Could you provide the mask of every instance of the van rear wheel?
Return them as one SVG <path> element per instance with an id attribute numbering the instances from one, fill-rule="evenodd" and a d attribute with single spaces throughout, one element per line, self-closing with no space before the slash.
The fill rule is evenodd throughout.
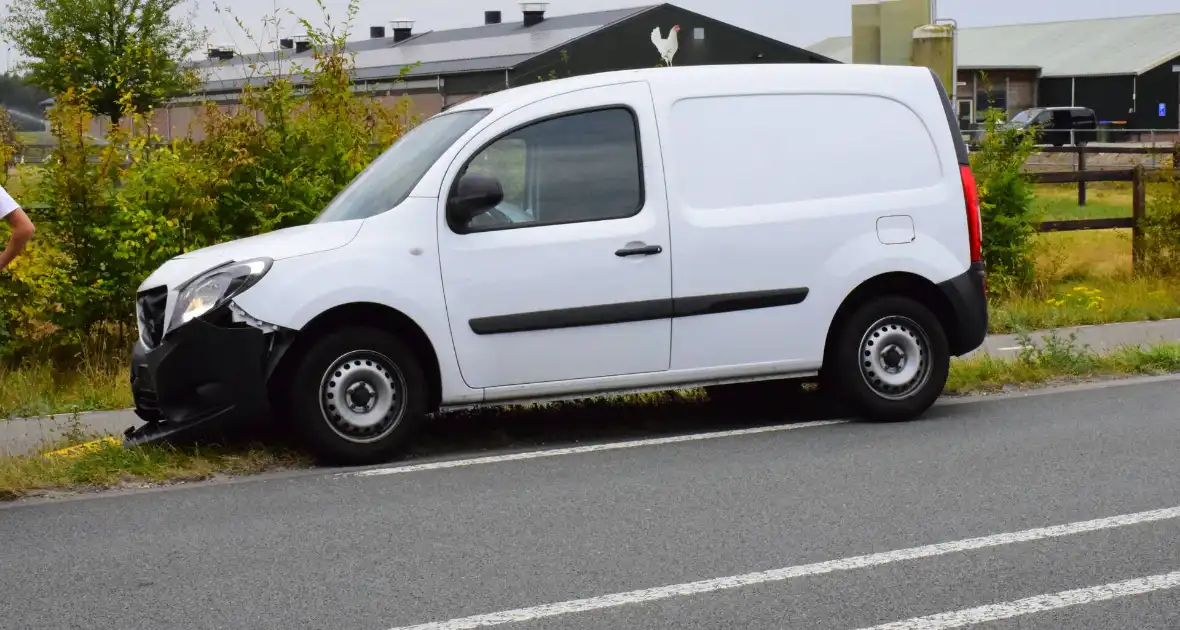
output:
<path id="1" fill-rule="evenodd" d="M 943 326 L 930 310 L 915 300 L 901 296 L 889 296 L 872 300 L 858 309 L 845 322 L 829 354 L 832 370 L 826 370 L 828 378 L 840 395 L 863 420 L 874 422 L 890 422 L 914 419 L 931 407 L 944 390 L 949 371 L 950 352 Z"/>
<path id="2" fill-rule="evenodd" d="M 295 372 L 289 397 L 292 418 L 305 443 L 320 459 L 332 464 L 361 465 L 386 461 L 393 456 L 426 416 L 427 400 L 426 380 L 419 362 L 411 351 L 395 336 L 381 329 L 366 327 L 349 327 L 329 334 L 316 342 L 303 357 Z"/>

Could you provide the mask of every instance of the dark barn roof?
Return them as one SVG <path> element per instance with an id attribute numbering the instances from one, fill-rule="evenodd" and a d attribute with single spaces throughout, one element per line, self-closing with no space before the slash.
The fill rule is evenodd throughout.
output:
<path id="1" fill-rule="evenodd" d="M 421 78 L 452 74 L 513 69 L 522 63 L 621 21 L 653 9 L 660 5 L 652 5 L 635 8 L 548 17 L 538 24 L 526 27 L 521 21 L 421 33 L 397 43 L 391 37 L 362 40 L 348 43 L 348 51 L 355 53 L 357 80 L 377 81 L 397 78 L 404 67 L 414 65 L 408 76 Z M 234 91 L 248 83 L 261 83 L 278 68 L 290 75 L 313 64 L 313 52 L 294 54 L 284 51 L 242 56 L 227 61 L 204 60 L 193 65 L 205 75 L 205 90 L 209 92 Z"/>

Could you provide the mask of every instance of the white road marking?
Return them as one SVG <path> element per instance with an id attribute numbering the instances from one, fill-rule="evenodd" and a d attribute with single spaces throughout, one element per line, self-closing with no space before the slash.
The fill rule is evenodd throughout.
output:
<path id="1" fill-rule="evenodd" d="M 1023 346 L 1017 346 L 1013 347 L 1009 347 L 999 348 L 998 351 L 1014 351 L 1021 350 L 1025 347 Z"/>
<path id="2" fill-rule="evenodd" d="M 338 477 L 370 477 L 499 463 L 633 448 L 778 432 L 848 423 L 847 419 L 810 422 L 726 431 L 637 440 L 584 446 L 553 449 L 484 457 L 373 469 L 339 474 Z"/>
<path id="3" fill-rule="evenodd" d="M 772 570 L 613 594 L 398 628 L 392 630 L 462 630 L 513 623 L 525 622 L 537 619 L 643 603 L 672 598 L 706 593 L 841 571 L 845 571 L 1000 546 L 1067 536 L 1140 524 L 1180 518 L 1180 507 L 1169 508 L 1035 529 L 987 536 Z"/>
<path id="4" fill-rule="evenodd" d="M 1036 596 L 1009 602 L 938 614 L 875 626 L 863 630 L 946 630 L 1080 605 L 1099 602 L 1180 587 L 1180 571 L 1166 574 L 1152 576 L 1103 585 Z"/>

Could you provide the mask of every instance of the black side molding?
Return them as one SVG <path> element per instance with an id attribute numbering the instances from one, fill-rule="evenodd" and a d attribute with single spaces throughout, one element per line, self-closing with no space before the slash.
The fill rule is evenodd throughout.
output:
<path id="1" fill-rule="evenodd" d="M 808 287 L 713 295 L 601 305 L 478 318 L 468 321 L 472 331 L 479 335 L 500 334 L 615 324 L 674 318 L 690 317 L 795 305 L 803 302 L 809 293 Z"/>
<path id="2" fill-rule="evenodd" d="M 479 335 L 499 334 L 568 328 L 665 319 L 671 317 L 671 300 L 653 300 L 647 301 L 612 304 L 487 317 L 471 319 L 469 324 L 473 332 Z"/>

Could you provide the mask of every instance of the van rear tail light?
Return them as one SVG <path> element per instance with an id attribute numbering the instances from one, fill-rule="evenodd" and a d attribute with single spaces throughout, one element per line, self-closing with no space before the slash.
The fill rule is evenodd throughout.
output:
<path id="1" fill-rule="evenodd" d="M 970 259 L 972 263 L 982 262 L 982 235 L 979 192 L 975 178 L 969 166 L 961 165 L 961 173 L 966 209 L 969 239 Z"/>

